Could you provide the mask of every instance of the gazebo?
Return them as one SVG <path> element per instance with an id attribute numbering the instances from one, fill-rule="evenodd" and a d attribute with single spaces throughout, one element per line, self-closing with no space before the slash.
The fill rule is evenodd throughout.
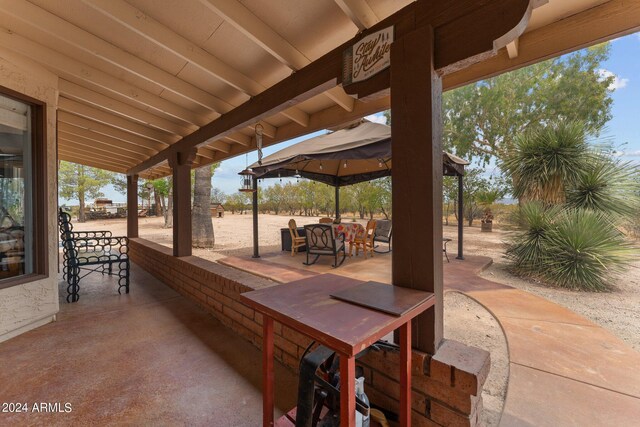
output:
<path id="1" fill-rule="evenodd" d="M 249 166 L 253 174 L 254 184 L 252 189 L 257 190 L 257 180 L 265 178 L 301 177 L 335 186 L 335 212 L 339 216 L 340 199 L 338 194 L 341 187 L 392 175 L 392 142 L 390 126 L 364 120 L 360 120 L 341 129 L 300 142 L 270 155 Z M 443 176 L 458 176 L 458 219 L 463 217 L 463 205 L 462 201 L 464 168 L 468 162 L 452 154 L 443 152 Z M 258 223 L 257 216 L 258 200 L 256 191 L 253 198 L 254 248 L 254 258 L 259 256 L 257 231 Z M 458 258 L 463 260 L 463 232 L 462 221 L 458 220 Z"/>

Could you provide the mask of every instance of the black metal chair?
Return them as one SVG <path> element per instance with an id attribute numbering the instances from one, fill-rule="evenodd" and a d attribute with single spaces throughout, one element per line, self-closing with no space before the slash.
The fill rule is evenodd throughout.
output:
<path id="1" fill-rule="evenodd" d="M 111 231 L 94 231 L 74 232 L 70 215 L 60 208 L 58 216 L 63 253 L 63 277 L 67 282 L 67 302 L 76 302 L 79 298 L 79 283 L 82 278 L 93 272 L 100 272 L 104 274 L 113 275 L 113 265 L 116 264 L 118 268 L 118 293 L 121 294 L 121 289 L 125 287 L 125 292 L 129 294 L 130 270 L 130 261 L 128 255 L 128 238 L 123 236 L 113 237 Z M 80 270 L 87 270 L 86 274 L 80 276 Z"/>
<path id="2" fill-rule="evenodd" d="M 374 236 L 374 243 L 379 242 L 388 244 L 388 250 L 385 251 L 377 250 L 378 245 L 374 245 L 374 252 L 379 253 L 386 253 L 391 252 L 392 248 L 392 220 L 378 220 Z"/>
<path id="3" fill-rule="evenodd" d="M 336 236 L 333 224 L 311 224 L 305 225 L 306 253 L 306 261 L 303 265 L 311 265 L 315 264 L 321 255 L 329 255 L 334 257 L 334 263 L 332 267 L 337 268 L 343 263 L 346 257 L 346 251 L 345 238 L 343 232 Z M 309 255 L 315 255 L 314 261 L 309 262 Z M 338 262 L 339 253 L 342 252 L 342 259 Z"/>

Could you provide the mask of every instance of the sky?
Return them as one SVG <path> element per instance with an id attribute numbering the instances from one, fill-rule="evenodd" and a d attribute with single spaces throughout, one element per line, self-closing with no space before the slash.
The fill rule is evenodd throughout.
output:
<path id="1" fill-rule="evenodd" d="M 612 111 L 612 118 L 606 126 L 603 135 L 618 147 L 621 158 L 636 163 L 640 163 L 640 32 L 611 41 L 610 59 L 602 63 L 601 75 L 606 76 L 613 75 L 615 78 L 610 88 L 613 101 Z M 248 164 L 254 163 L 257 159 L 257 152 L 248 153 L 248 160 L 245 155 L 223 161 L 214 174 L 213 185 L 228 194 L 232 194 L 238 190 L 240 183 L 240 178 L 238 174 Z M 277 144 L 262 150 L 265 156 L 301 141 L 327 132 L 321 131 L 309 135 Z M 110 186 L 103 190 L 105 196 L 116 202 L 126 202 L 126 195 L 118 193 Z M 384 115 L 380 114 L 365 117 L 370 120 L 382 123 L 386 122 Z M 278 182 L 277 178 L 265 181 L 262 185 L 272 185 Z M 74 203 L 74 201 L 61 200 L 61 203 Z M 286 178 L 281 181 L 286 182 Z"/>

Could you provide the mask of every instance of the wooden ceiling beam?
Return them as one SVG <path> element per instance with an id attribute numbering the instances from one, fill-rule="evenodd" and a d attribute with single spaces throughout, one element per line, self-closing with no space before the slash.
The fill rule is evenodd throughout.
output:
<path id="1" fill-rule="evenodd" d="M 379 23 L 329 52 L 317 60 L 259 94 L 230 112 L 202 127 L 165 150 L 129 170 L 129 174 L 138 173 L 178 152 L 192 149 L 211 139 L 220 139 L 248 125 L 312 97 L 338 85 L 342 80 L 342 63 L 344 50 L 366 36 L 389 26 L 395 26 L 395 38 L 399 39 L 419 28 L 435 25 L 435 61 L 442 72 L 454 70 L 494 52 L 497 36 L 500 43 L 507 43 L 519 36 L 524 29 L 531 11 L 529 0 L 494 0 L 487 9 L 470 0 L 450 1 L 435 5 L 424 2 L 412 3 Z M 368 86 L 369 94 L 379 93 L 389 88 L 389 68 L 372 79 L 373 84 Z M 473 43 L 463 49 L 465 57 L 460 57 L 460 43 L 469 37 L 469 29 L 486 28 L 491 28 L 481 37 L 477 36 Z M 435 8 L 436 15 L 428 15 L 429 8 Z M 313 131 L 310 123 L 308 132 Z M 279 131 L 276 140 L 281 136 Z"/>
<path id="2" fill-rule="evenodd" d="M 92 141 L 103 144 L 107 146 L 114 147 L 131 152 L 140 153 L 144 158 L 149 157 L 157 153 L 159 151 L 153 149 L 140 146 L 115 138 L 81 127 L 66 122 L 58 121 L 58 131 L 62 131 L 81 138 L 88 143 Z"/>
<path id="3" fill-rule="evenodd" d="M 212 149 L 208 146 L 204 146 L 197 149 L 197 155 L 204 158 L 212 160 L 215 159 L 216 155 L 216 151 Z"/>
<path id="4" fill-rule="evenodd" d="M 248 95 L 253 96 L 265 90 L 265 86 L 244 75 L 198 46 L 189 41 L 136 8 L 121 0 L 83 0 L 87 5 L 164 49 L 169 51 L 219 80 Z M 279 112 L 302 125 L 308 121 L 307 114 L 294 106 L 289 112 L 289 109 Z"/>
<path id="5" fill-rule="evenodd" d="M 32 27 L 36 30 L 29 33 L 29 37 L 43 44 L 56 43 L 60 48 L 66 44 L 82 50 L 103 60 L 129 73 L 146 80 L 190 101 L 221 114 L 234 108 L 235 106 L 147 62 L 134 55 L 127 52 L 39 7 L 24 0 L 0 0 L 0 11 Z M 37 38 L 38 34 L 44 34 L 50 40 L 44 40 Z"/>
<path id="6" fill-rule="evenodd" d="M 104 158 L 88 153 L 79 152 L 61 147 L 58 150 L 59 158 L 62 160 L 78 163 L 97 168 L 124 173 L 127 167 L 129 167 L 127 163 L 115 161 Z"/>
<path id="7" fill-rule="evenodd" d="M 512 59 L 516 58 L 518 56 L 519 40 L 520 39 L 515 39 L 510 43 L 506 45 L 506 48 L 509 58 Z"/>
<path id="8" fill-rule="evenodd" d="M 226 154 L 231 152 L 231 150 L 232 144 L 230 144 L 220 140 L 216 140 L 208 142 L 206 146 L 215 150 Z M 215 158 L 219 156 L 215 156 L 214 158 Z"/>
<path id="9" fill-rule="evenodd" d="M 146 125 L 152 126 L 164 131 L 183 136 L 199 128 L 195 125 L 183 126 L 174 122 L 153 114 L 145 110 L 142 110 L 125 103 L 106 96 L 87 88 L 61 78 L 58 87 L 61 95 L 67 98 L 86 103 L 126 118 L 134 120 Z"/>
<path id="10" fill-rule="evenodd" d="M 200 2 L 237 29 L 290 69 L 296 71 L 310 64 L 311 60 L 302 53 L 289 42 L 255 15 L 240 2 L 233 0 L 224 1 L 200 0 Z M 331 88 L 325 95 L 349 112 L 353 109 L 355 99 L 347 94 L 340 88 Z"/>
<path id="11" fill-rule="evenodd" d="M 143 160 L 149 157 L 143 154 L 126 150 L 106 144 L 101 143 L 76 135 L 60 130 L 58 130 L 58 139 L 63 140 L 101 151 L 109 153 L 114 153 L 139 161 Z"/>
<path id="12" fill-rule="evenodd" d="M 113 172 L 125 174 L 127 170 L 120 166 L 106 165 L 98 161 L 87 159 L 81 159 L 75 158 L 71 155 L 63 152 L 64 153 L 59 153 L 59 160 L 65 161 L 78 164 L 81 164 L 85 166 L 93 167 Z"/>
<path id="13" fill-rule="evenodd" d="M 0 27 L 0 44 L 41 64 L 63 78 L 71 81 L 78 80 L 98 86 L 109 93 L 115 93 L 135 102 L 152 108 L 158 111 L 186 122 L 200 126 L 208 122 L 208 119 L 149 92 L 127 83 L 109 74 L 45 47 L 22 36 L 9 29 Z"/>
<path id="14" fill-rule="evenodd" d="M 251 137 L 239 132 L 235 132 L 230 134 L 224 138 L 235 143 L 237 143 L 244 146 L 247 146 L 251 144 L 252 139 Z"/>
<path id="15" fill-rule="evenodd" d="M 340 8 L 351 20 L 358 28 L 360 30 L 364 30 L 376 24 L 379 20 L 379 19 L 369 5 L 366 0 L 335 0 L 335 2 Z"/>
<path id="16" fill-rule="evenodd" d="M 523 34 L 518 38 L 519 53 L 517 58 L 510 59 L 506 51 L 501 51 L 494 57 L 472 65 L 465 69 L 443 76 L 443 88 L 452 89 L 526 66 L 599 43 L 636 32 L 640 29 L 640 2 L 630 2 L 623 0 L 611 0 L 607 2 L 565 18 L 559 21 Z"/>
<path id="17" fill-rule="evenodd" d="M 91 131 L 115 138 L 119 139 L 128 143 L 139 146 L 158 151 L 167 148 L 167 145 L 162 143 L 137 136 L 125 131 L 82 117 L 63 111 L 58 111 L 58 122 L 68 123 L 78 127 L 82 127 Z"/>
<path id="18" fill-rule="evenodd" d="M 141 160 L 128 154 L 124 154 L 115 150 L 104 150 L 94 145 L 88 146 L 85 144 L 67 138 L 61 134 L 58 135 L 58 146 L 66 149 L 80 152 L 84 152 L 101 156 L 117 161 L 123 161 L 135 163 Z"/>
<path id="19" fill-rule="evenodd" d="M 179 135 L 172 134 L 150 127 L 138 123 L 73 100 L 61 96 L 58 101 L 58 107 L 59 111 L 64 111 L 119 129 L 144 138 L 157 141 L 166 145 L 173 143 L 180 139 Z"/>
<path id="20" fill-rule="evenodd" d="M 365 116 L 389 109 L 390 98 L 388 96 L 381 97 L 366 103 L 357 100 L 355 107 L 352 112 L 346 113 L 340 106 L 335 105 L 311 115 L 310 120 L 309 127 L 303 127 L 293 122 L 278 128 L 278 134 L 276 138 L 264 138 L 263 143 L 265 147 L 271 146 L 278 143 L 302 136 L 309 133 L 325 129 L 355 120 Z M 221 161 L 256 150 L 256 144 L 254 139 L 249 146 L 237 144 L 232 145 L 230 152 L 216 157 L 215 162 Z"/>

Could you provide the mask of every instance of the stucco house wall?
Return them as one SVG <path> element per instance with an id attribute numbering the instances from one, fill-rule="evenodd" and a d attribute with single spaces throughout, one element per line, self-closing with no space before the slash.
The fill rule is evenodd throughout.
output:
<path id="1" fill-rule="evenodd" d="M 49 272 L 48 278 L 3 289 L 0 289 L 0 342 L 27 331 L 55 320 L 55 316 L 59 309 L 57 284 L 58 248 L 56 211 L 57 207 L 56 127 L 56 112 L 58 97 L 58 77 L 37 64 L 5 49 L 0 46 L 0 86 L 13 90 L 46 103 L 47 170 L 48 178 L 48 265 Z M 34 240 L 36 246 L 40 244 L 37 235 Z"/>

